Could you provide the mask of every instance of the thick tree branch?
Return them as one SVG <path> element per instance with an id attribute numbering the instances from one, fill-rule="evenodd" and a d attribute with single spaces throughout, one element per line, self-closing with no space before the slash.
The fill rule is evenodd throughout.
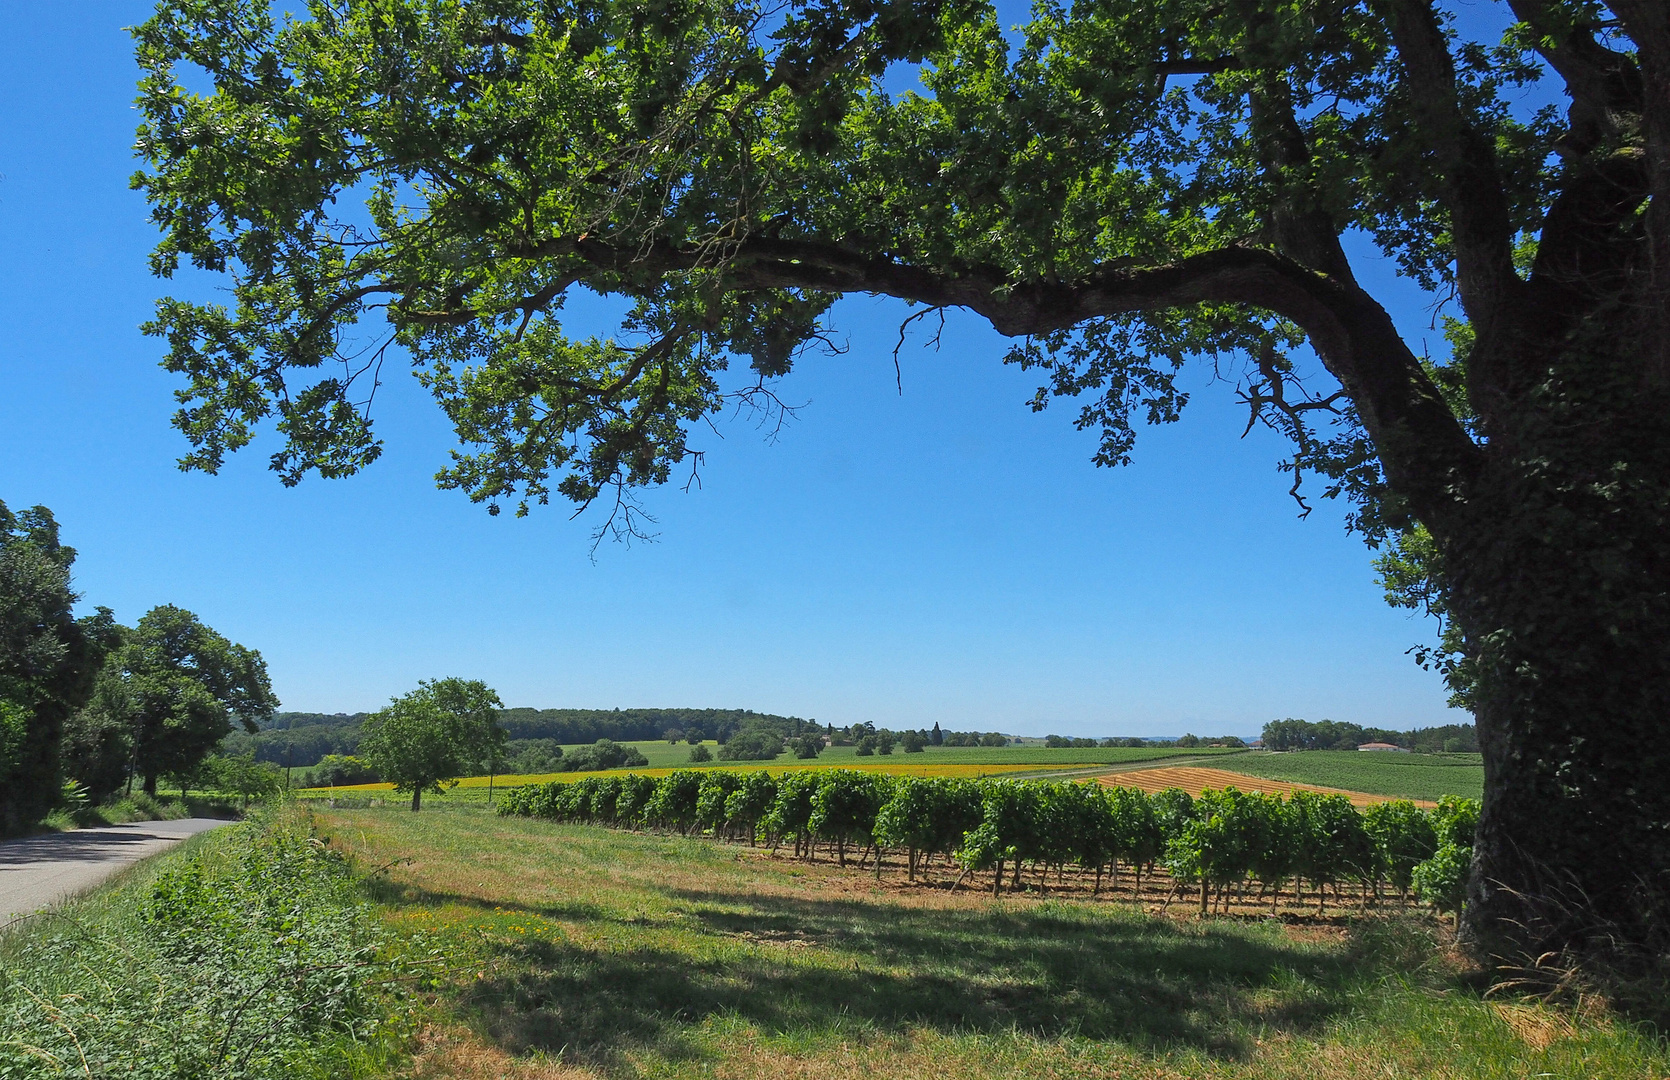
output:
<path id="1" fill-rule="evenodd" d="M 1594 148 L 1617 128 L 1616 115 L 1621 113 L 1640 114 L 1643 90 L 1640 71 L 1633 59 L 1598 43 L 1590 26 L 1569 22 L 1549 0 L 1508 0 L 1515 16 L 1535 30 L 1536 50 L 1565 83 L 1573 102 L 1569 113 L 1570 131 L 1560 149 L 1568 156 L 1579 156 Z"/>
<path id="2" fill-rule="evenodd" d="M 617 249 L 592 236 L 545 244 L 546 249 L 571 251 L 599 270 L 654 280 L 669 274 L 705 269 L 718 275 L 727 290 L 797 289 L 881 294 L 934 307 L 963 307 L 979 314 L 1007 336 L 1037 335 L 1075 326 L 1089 319 L 1210 303 L 1236 303 L 1276 313 L 1302 327 L 1326 365 L 1345 387 L 1381 453 L 1388 475 L 1428 526 L 1439 532 L 1476 466 L 1478 452 L 1380 306 L 1350 278 L 1322 274 L 1288 256 L 1261 248 L 1235 245 L 1157 265 L 1108 264 L 1071 282 L 1014 282 L 999 268 L 972 266 L 953 274 L 854 252 L 836 245 L 756 236 L 733 246 L 720 265 L 713 265 L 711 251 L 681 251 L 663 243 L 652 248 Z"/>
<path id="3" fill-rule="evenodd" d="M 1502 179 L 1491 140 L 1469 122 L 1460 103 L 1453 61 L 1441 25 L 1429 0 L 1382 0 L 1403 72 L 1406 93 L 1423 137 L 1433 146 L 1444 181 L 1462 303 L 1478 335 L 1482 352 L 1491 354 L 1502 323 L 1516 311 L 1523 290 L 1512 260 L 1512 228 Z M 1484 372 L 1487 381 L 1496 373 Z"/>
<path id="4" fill-rule="evenodd" d="M 1648 292 L 1643 299 L 1650 307 L 1647 380 L 1655 388 L 1670 388 L 1670 5 L 1661 0 L 1609 0 L 1609 5 L 1620 18 L 1624 30 L 1637 49 L 1642 79 L 1642 125 L 1644 129 L 1651 201 L 1645 218 L 1650 265 Z"/>
<path id="5" fill-rule="evenodd" d="M 1283 78 L 1275 78 L 1249 95 L 1255 144 L 1259 147 L 1262 166 L 1278 199 L 1271 211 L 1271 228 L 1279 249 L 1308 266 L 1340 279 L 1355 280 L 1338 237 L 1339 229 L 1320 202 L 1311 175 L 1311 148 L 1294 110 L 1291 89 Z"/>
<path id="6" fill-rule="evenodd" d="M 1546 214 L 1531 275 L 1529 314 L 1537 320 L 1539 331 L 1550 340 L 1561 337 L 1594 309 L 1596 301 L 1621 295 L 1627 287 L 1628 265 L 1635 252 L 1636 238 L 1625 234 L 1624 226 L 1632 219 L 1648 194 L 1649 172 L 1644 153 L 1638 150 L 1620 152 L 1600 161 L 1568 165 L 1570 177 Z"/>

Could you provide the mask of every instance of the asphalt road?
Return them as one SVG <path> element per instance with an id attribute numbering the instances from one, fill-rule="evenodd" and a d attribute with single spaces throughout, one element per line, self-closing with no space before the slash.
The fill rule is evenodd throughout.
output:
<path id="1" fill-rule="evenodd" d="M 165 850 L 199 832 L 230 823 L 219 819 L 192 818 L 73 830 L 0 842 L 0 926 L 88 891 L 127 866 Z"/>

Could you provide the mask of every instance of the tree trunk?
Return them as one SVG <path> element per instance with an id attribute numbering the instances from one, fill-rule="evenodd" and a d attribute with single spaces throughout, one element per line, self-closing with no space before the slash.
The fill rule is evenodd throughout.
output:
<path id="1" fill-rule="evenodd" d="M 419 812 L 421 807 L 422 788 L 414 788 L 412 797 L 411 812 Z"/>
<path id="2" fill-rule="evenodd" d="M 1461 933 L 1482 955 L 1515 963 L 1557 952 L 1575 961 L 1596 950 L 1644 956 L 1670 948 L 1670 669 L 1670 394 L 1644 392 L 1636 382 L 1607 386 L 1621 364 L 1602 355 L 1567 382 L 1551 377 L 1530 394 L 1534 406 L 1492 441 L 1490 463 L 1466 528 L 1443 548 L 1448 596 L 1475 666 L 1474 706 L 1484 763 L 1485 791 Z"/>
<path id="3" fill-rule="evenodd" d="M 154 773 L 148 773 L 144 778 L 142 791 L 147 795 L 154 798 L 157 794 L 158 776 Z"/>

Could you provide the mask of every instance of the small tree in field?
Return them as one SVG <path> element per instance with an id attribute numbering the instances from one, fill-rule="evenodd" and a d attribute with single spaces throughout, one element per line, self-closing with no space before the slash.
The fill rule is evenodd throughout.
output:
<path id="1" fill-rule="evenodd" d="M 490 711 L 500 705 L 496 694 L 478 681 L 449 679 L 420 682 L 418 689 L 392 700 L 389 706 L 367 719 L 359 756 L 401 792 L 411 791 L 413 812 L 421 810 L 421 795 L 426 791 L 439 794 L 465 774 L 495 746 L 493 732 L 503 735 Z"/>

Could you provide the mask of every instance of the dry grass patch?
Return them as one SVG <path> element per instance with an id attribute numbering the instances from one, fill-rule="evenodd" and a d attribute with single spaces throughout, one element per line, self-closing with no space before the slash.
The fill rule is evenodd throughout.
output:
<path id="1" fill-rule="evenodd" d="M 1205 790 L 1215 790 L 1233 787 L 1244 792 L 1290 796 L 1297 791 L 1346 795 L 1353 804 L 1360 807 L 1390 801 L 1395 797 L 1370 794 L 1314 785 L 1262 778 L 1223 769 L 1196 767 L 1169 767 L 1122 771 L 1097 778 L 1099 782 L 1108 786 L 1135 788 L 1151 793 L 1171 788 L 1180 788 L 1197 797 Z M 1419 806 L 1431 808 L 1438 804 L 1425 800 L 1412 800 Z"/>
<path id="2" fill-rule="evenodd" d="M 542 1058 L 517 1057 L 490 1043 L 463 1025 L 429 1025 L 417 1032 L 412 1060 L 406 1075 L 412 1080 L 589 1080 L 596 1075 L 593 1071 Z"/>

